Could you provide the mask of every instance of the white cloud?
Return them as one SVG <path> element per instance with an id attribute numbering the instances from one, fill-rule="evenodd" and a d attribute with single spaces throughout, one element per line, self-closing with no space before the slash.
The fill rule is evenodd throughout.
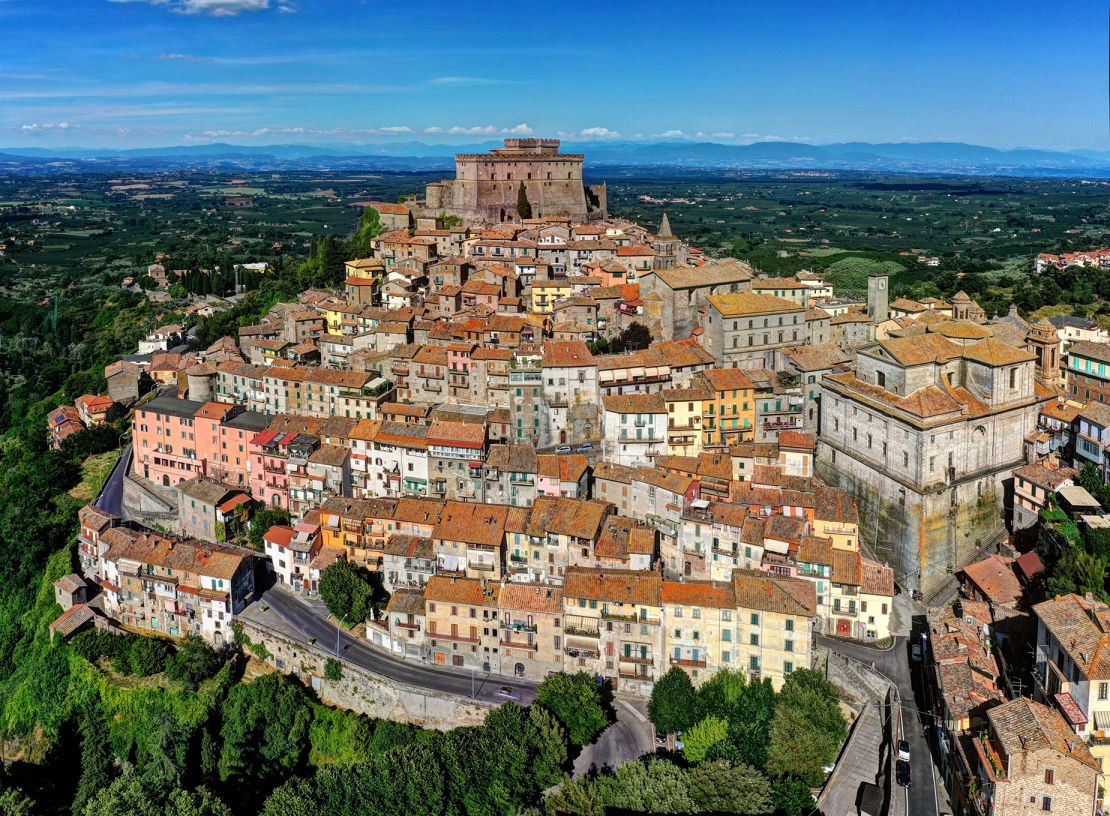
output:
<path id="1" fill-rule="evenodd" d="M 655 135 L 650 138 L 677 139 L 686 138 L 687 134 L 683 131 L 678 129 L 671 129 Z"/>
<path id="2" fill-rule="evenodd" d="M 195 15 L 208 15 L 218 17 L 236 16 L 242 13 L 263 11 L 270 8 L 270 0 L 109 0 L 109 2 L 128 4 L 135 3 L 144 3 L 156 6 L 166 6 L 176 13 Z M 284 12 L 296 11 L 296 7 L 286 0 L 280 0 L 278 10 Z"/>
<path id="3" fill-rule="evenodd" d="M 504 135 L 527 135 L 533 133 L 533 129 L 524 122 L 508 128 L 501 128 L 492 125 L 480 126 L 453 126 L 449 128 L 435 127 L 425 128 L 423 132 L 428 134 L 435 133 L 439 134 L 487 136 Z"/>
<path id="4" fill-rule="evenodd" d="M 66 130 L 78 127 L 66 121 L 55 123 L 35 123 L 25 124 L 21 126 L 21 130 L 27 132 L 36 132 L 50 130 Z"/>
<path id="5" fill-rule="evenodd" d="M 736 137 L 735 133 L 729 132 L 717 131 L 709 134 L 710 138 L 725 139 L 735 139 Z"/>
<path id="6" fill-rule="evenodd" d="M 587 127 L 576 133 L 560 134 L 566 138 L 593 139 L 603 140 L 610 139 L 616 139 L 621 137 L 620 132 L 606 127 L 598 127 Z"/>

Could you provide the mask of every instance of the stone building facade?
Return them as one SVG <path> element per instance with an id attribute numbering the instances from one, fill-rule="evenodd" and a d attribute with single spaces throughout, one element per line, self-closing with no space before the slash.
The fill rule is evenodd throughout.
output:
<path id="1" fill-rule="evenodd" d="M 866 532 L 906 586 L 928 592 L 1004 529 L 1002 513 L 1005 484 L 1014 468 L 1023 464 L 1023 441 L 1051 393 L 1035 380 L 1035 354 L 990 337 L 964 344 L 930 332 L 922 335 L 884 340 L 856 352 L 855 370 L 824 376 L 817 472 L 831 484 L 849 491 L 860 503 Z"/>
<path id="2" fill-rule="evenodd" d="M 430 211 L 444 211 L 468 221 L 497 223 L 522 217 L 518 210 L 519 188 L 523 184 L 533 218 L 562 217 L 583 221 L 593 215 L 602 216 L 605 212 L 605 186 L 587 189 L 583 181 L 583 154 L 559 154 L 559 139 L 516 138 L 505 140 L 504 146 L 483 154 L 457 154 L 456 159 L 456 177 L 426 185 L 425 204 Z"/>

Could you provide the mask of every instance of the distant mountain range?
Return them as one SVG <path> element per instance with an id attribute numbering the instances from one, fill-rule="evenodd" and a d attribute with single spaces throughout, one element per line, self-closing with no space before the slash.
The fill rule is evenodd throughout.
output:
<path id="1" fill-rule="evenodd" d="M 603 142 L 563 142 L 562 151 L 585 153 L 588 169 L 627 167 L 751 170 L 802 169 L 1029 176 L 1085 176 L 1110 177 L 1110 151 L 1085 150 L 1063 151 L 1023 148 L 1007 150 L 956 142 L 884 143 L 853 142 L 818 145 L 780 141 L 768 141 L 742 145 L 682 141 L 656 142 L 607 141 Z M 84 148 L 0 148 L 0 171 L 41 173 L 218 168 L 252 170 L 315 170 L 450 171 L 456 152 L 483 152 L 500 143 L 490 142 L 467 145 L 451 145 L 407 142 L 371 145 L 236 145 L 219 143 L 119 150 Z"/>

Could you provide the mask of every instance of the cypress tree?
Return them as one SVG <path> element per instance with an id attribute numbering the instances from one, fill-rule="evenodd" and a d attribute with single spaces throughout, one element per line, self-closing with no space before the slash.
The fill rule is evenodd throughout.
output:
<path id="1" fill-rule="evenodd" d="M 517 210 L 518 216 L 522 219 L 528 219 L 532 218 L 532 211 L 523 180 L 519 184 L 517 195 Z"/>

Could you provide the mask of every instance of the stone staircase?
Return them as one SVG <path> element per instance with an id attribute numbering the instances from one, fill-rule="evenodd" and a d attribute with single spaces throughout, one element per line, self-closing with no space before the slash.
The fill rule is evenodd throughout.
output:
<path id="1" fill-rule="evenodd" d="M 1008 535 L 1005 525 L 1001 525 L 991 531 L 984 540 L 983 546 L 971 555 L 958 563 L 952 572 L 925 597 L 925 606 L 930 607 L 941 606 L 947 604 L 955 598 L 959 587 L 959 581 L 957 573 L 969 564 L 973 563 L 995 552 L 999 543 Z"/>

